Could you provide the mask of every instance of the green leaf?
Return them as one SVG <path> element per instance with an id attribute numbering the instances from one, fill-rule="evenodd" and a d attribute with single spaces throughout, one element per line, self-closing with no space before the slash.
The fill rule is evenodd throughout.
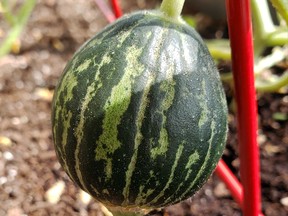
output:
<path id="1" fill-rule="evenodd" d="M 211 54 L 214 59 L 231 60 L 231 51 L 230 44 L 229 40 L 225 39 L 213 39 L 209 40 L 206 40 L 205 42 L 208 47 L 209 50 Z"/>
<path id="2" fill-rule="evenodd" d="M 196 21 L 194 17 L 189 15 L 185 15 L 181 17 L 191 26 L 194 27 L 196 26 Z"/>
<path id="3" fill-rule="evenodd" d="M 272 4 L 280 15 L 281 15 L 286 22 L 287 26 L 288 24 L 288 0 L 270 0 Z"/>
<path id="4" fill-rule="evenodd" d="M 279 121 L 284 121 L 288 120 L 288 115 L 286 113 L 276 112 L 275 112 L 272 117 L 274 120 Z"/>

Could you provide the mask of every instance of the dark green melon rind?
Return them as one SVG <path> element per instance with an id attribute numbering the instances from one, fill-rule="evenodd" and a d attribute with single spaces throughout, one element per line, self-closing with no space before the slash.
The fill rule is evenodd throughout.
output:
<path id="1" fill-rule="evenodd" d="M 109 74 L 98 73 L 101 78 L 98 82 L 106 82 L 105 91 L 98 92 L 98 97 L 95 97 L 92 102 L 97 103 L 97 107 L 103 108 L 105 101 L 101 100 L 101 98 L 107 98 L 110 93 L 107 85 L 109 80 L 110 89 L 117 83 L 121 75 L 120 73 L 117 81 L 115 74 L 111 81 L 111 77 L 117 68 L 118 71 L 123 73 L 124 64 L 121 62 L 125 56 L 125 52 L 113 50 L 109 47 L 117 46 L 119 37 L 114 37 L 114 30 L 113 26 L 108 26 L 106 30 L 97 35 L 79 49 L 72 59 L 67 65 L 56 89 L 56 93 L 54 96 L 52 114 L 52 125 L 56 125 L 53 129 L 53 133 L 56 146 L 56 151 L 61 163 L 68 174 L 71 172 L 70 177 L 82 187 L 81 183 L 77 177 L 76 170 L 71 168 L 75 166 L 75 151 L 77 141 L 73 130 L 70 129 L 66 137 L 70 139 L 66 150 L 60 150 L 59 147 L 63 141 L 63 133 L 65 136 L 65 130 L 62 128 L 65 122 L 68 121 L 65 111 L 67 109 L 72 113 L 73 119 L 71 119 L 70 128 L 77 128 L 79 121 L 80 108 L 84 92 L 87 92 L 88 87 L 95 83 L 95 73 L 97 69 L 110 72 Z M 95 134 L 91 129 L 101 132 L 102 128 L 100 123 L 86 122 L 85 130 L 87 130 L 87 134 L 90 134 L 92 140 L 96 140 Z M 127 32 L 131 28 L 133 28 L 135 21 L 133 17 L 127 21 L 119 21 L 119 27 L 117 27 L 118 35 L 121 27 L 123 32 Z M 102 63 L 104 54 L 109 51 L 110 58 L 119 58 L 121 61 L 113 61 L 116 63 L 114 64 L 103 63 L 100 68 L 96 64 Z M 93 66 L 89 66 L 79 74 L 76 68 L 83 64 L 86 59 L 93 59 Z M 87 161 L 94 160 L 95 155 L 92 156 L 94 149 L 87 156 Z M 74 88 L 69 88 L 67 83 L 75 82 Z M 83 141 L 83 146 L 88 144 L 88 147 L 92 148 L 88 141 Z M 88 120 L 89 111 L 85 111 L 85 115 Z M 96 116 L 99 118 L 99 122 L 102 122 L 103 116 Z M 70 171 L 65 164 L 66 160 L 68 165 L 69 163 Z M 60 114 L 58 119 L 57 117 L 57 112 L 61 112 L 62 116 Z M 67 91 L 73 96 L 67 97 Z M 112 38 L 116 38 L 113 42 L 108 38 Z M 94 113 L 91 109 L 90 114 L 94 115 Z M 96 53 L 94 47 L 97 47 Z M 138 16 L 136 20 L 140 19 Z M 75 77 L 75 80 L 71 79 Z"/>
<path id="2" fill-rule="evenodd" d="M 52 119 L 54 139 L 57 153 L 61 163 L 69 175 L 78 185 L 101 201 L 113 205 L 157 207 L 174 203 L 189 197 L 205 182 L 210 175 L 222 153 L 226 137 L 227 125 L 227 111 L 223 92 L 217 71 L 205 46 L 195 31 L 186 26 L 180 26 L 173 23 L 165 23 L 154 14 L 146 13 L 139 13 L 122 19 L 115 24 L 107 28 L 83 46 L 67 66 L 54 96 Z M 104 110 L 105 103 L 111 94 L 113 88 L 123 77 L 127 63 L 126 59 L 128 50 L 133 46 L 142 50 L 137 59 L 146 69 L 138 70 L 139 75 L 134 77 L 131 83 L 131 97 L 127 98 L 119 121 L 116 127 L 118 132 L 117 141 L 123 145 L 103 156 L 112 157 L 111 164 L 107 167 L 108 160 L 95 160 L 95 149 L 99 148 L 99 138 L 103 132 L 103 121 L 108 114 Z M 84 107 L 83 98 L 93 84 L 95 85 L 86 98 L 94 98 Z M 86 69 L 82 68 L 80 73 L 76 68 L 84 64 L 86 59 L 92 59 Z M 169 139 L 169 145 L 159 148 L 161 140 Z M 74 80 L 77 85 L 63 88 L 69 80 Z M 114 103 L 110 110 L 119 109 L 120 104 Z M 75 157 L 75 151 L 77 144 L 82 146 L 77 150 L 78 163 Z M 119 39 L 125 32 L 129 32 L 120 44 Z M 206 114 L 203 110 L 203 106 L 207 106 L 210 110 Z M 183 56 L 177 55 L 178 52 L 187 54 Z M 113 32 L 116 27 L 119 35 Z M 72 114 L 70 119 L 66 113 Z M 69 91 L 72 96 L 67 98 Z M 176 54 L 171 53 L 174 49 Z M 109 62 L 109 58 L 114 60 Z"/>

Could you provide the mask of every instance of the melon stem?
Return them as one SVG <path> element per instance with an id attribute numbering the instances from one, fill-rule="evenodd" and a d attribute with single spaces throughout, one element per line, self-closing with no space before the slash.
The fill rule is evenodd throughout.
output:
<path id="1" fill-rule="evenodd" d="M 185 0 L 163 0 L 161 5 L 160 7 L 160 11 L 162 11 L 165 15 L 170 17 L 171 18 L 176 19 L 180 18 L 181 13 L 185 2 Z"/>

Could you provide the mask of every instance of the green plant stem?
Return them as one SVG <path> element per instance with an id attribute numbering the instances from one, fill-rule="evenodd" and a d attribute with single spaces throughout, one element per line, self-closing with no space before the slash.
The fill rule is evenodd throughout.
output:
<path id="1" fill-rule="evenodd" d="M 255 59 L 257 59 L 266 47 L 265 41 L 268 34 L 269 34 L 275 31 L 275 26 L 272 20 L 271 15 L 269 9 L 267 0 L 251 0 L 251 6 L 253 18 L 254 34 L 254 51 Z"/>
<path id="2" fill-rule="evenodd" d="M 272 31 L 269 35 L 268 33 L 265 43 L 268 46 L 282 46 L 286 44 L 288 44 L 288 30 L 286 26 L 282 28 L 281 27 L 277 28 L 273 33 Z"/>
<path id="3" fill-rule="evenodd" d="M 254 74 L 257 82 L 257 77 L 264 71 L 269 68 L 284 60 L 287 54 L 288 48 L 283 48 L 275 47 L 273 50 L 272 54 L 269 55 L 265 57 L 258 61 L 256 65 L 254 65 Z M 228 72 L 230 73 L 225 73 L 221 74 L 221 80 L 228 83 L 232 83 L 233 76 L 232 72 Z"/>
<path id="4" fill-rule="evenodd" d="M 255 74 L 256 76 L 261 74 L 261 72 L 266 70 L 271 67 L 282 61 L 286 58 L 288 50 L 288 47 L 286 48 L 275 47 L 270 55 L 264 57 L 260 60 L 254 66 Z"/>
<path id="5" fill-rule="evenodd" d="M 163 0 L 161 6 L 160 5 L 160 10 L 166 15 L 174 19 L 178 19 L 180 17 L 184 4 L 185 0 Z"/>
<path id="6" fill-rule="evenodd" d="M 23 27 L 21 25 L 18 25 L 14 26 L 12 30 L 11 30 L 6 38 L 2 44 L 0 48 L 0 58 L 7 54 L 10 50 L 12 46 L 12 45 L 18 37 L 21 32 Z"/>
<path id="7" fill-rule="evenodd" d="M 214 59 L 230 60 L 231 60 L 231 53 L 229 51 L 225 51 L 224 49 L 224 51 L 217 48 L 212 48 L 208 47 L 210 53 Z"/>
<path id="8" fill-rule="evenodd" d="M 275 7 L 277 11 L 282 17 L 285 21 L 288 26 L 288 1 L 286 0 L 270 0 L 273 6 Z"/>
<path id="9" fill-rule="evenodd" d="M 251 0 L 252 12 L 253 16 L 254 38 L 254 47 L 255 59 L 257 62 L 259 58 L 264 49 L 269 46 L 282 46 L 287 44 L 288 38 L 287 30 L 287 26 L 281 27 L 276 27 L 273 23 L 269 9 L 268 5 L 267 0 Z M 213 58 L 227 60 L 231 59 L 231 54 L 229 48 L 229 44 L 224 39 L 218 40 L 209 40 L 205 41 Z"/>
<path id="10" fill-rule="evenodd" d="M 288 86 L 288 69 L 282 76 L 278 78 L 274 81 L 270 83 L 266 83 L 256 82 L 256 87 L 258 92 L 274 92 L 278 91 L 283 87 Z"/>
<path id="11" fill-rule="evenodd" d="M 22 22 L 26 23 L 32 11 L 32 9 L 33 9 L 36 2 L 36 0 L 26 0 L 24 4 L 20 9 L 18 13 L 18 19 L 21 23 Z"/>
<path id="12" fill-rule="evenodd" d="M 4 56 L 6 54 L 10 51 L 12 45 L 18 37 L 22 31 L 33 9 L 36 3 L 36 0 L 26 0 L 23 4 L 16 19 L 14 19 L 18 22 L 15 22 L 12 28 L 6 38 L 3 42 L 0 47 L 0 57 Z"/>
<path id="13" fill-rule="evenodd" d="M 276 92 L 280 90 L 282 88 L 286 86 L 288 86 L 288 71 L 286 71 L 283 75 L 279 77 L 275 80 L 271 82 L 267 83 L 264 83 L 256 80 L 255 85 L 257 92 L 263 92 L 261 93 L 270 92 Z M 230 73 L 221 74 L 221 79 L 222 81 L 227 83 L 232 84 L 233 75 L 230 71 Z"/>
<path id="14" fill-rule="evenodd" d="M 16 17 L 11 13 L 11 5 L 10 7 L 7 0 L 4 0 L 0 3 L 2 3 L 3 11 L 3 16 L 8 23 L 12 26 L 15 25 L 16 21 Z"/>
<path id="15" fill-rule="evenodd" d="M 254 38 L 254 44 L 255 62 L 258 64 L 255 64 L 255 75 L 254 73 L 256 79 L 255 83 L 257 91 L 262 92 L 272 92 L 277 91 L 288 84 L 288 76 L 287 71 L 281 76 L 270 82 L 262 82 L 257 78 L 265 69 L 269 68 L 277 63 L 281 61 L 285 58 L 285 52 L 282 51 L 276 52 L 276 50 L 270 55 L 260 59 L 260 56 L 264 49 L 269 46 L 282 46 L 287 44 L 288 38 L 287 30 L 287 26 L 281 27 L 275 26 L 272 20 L 268 5 L 267 0 L 251 0 L 252 12 L 253 16 Z M 226 41 L 224 40 L 207 40 L 206 43 L 210 52 L 214 59 L 231 60 L 231 54 Z M 233 80 L 233 76 L 232 72 L 221 74 L 221 80 L 227 83 L 232 84 Z"/>

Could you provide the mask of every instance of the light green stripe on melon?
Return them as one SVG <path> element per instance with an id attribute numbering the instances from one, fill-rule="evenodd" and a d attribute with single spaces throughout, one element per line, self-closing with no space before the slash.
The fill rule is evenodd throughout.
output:
<path id="1" fill-rule="evenodd" d="M 124 189 L 122 193 L 124 197 L 124 200 L 123 205 L 127 205 L 129 202 L 129 191 L 131 183 L 132 176 L 136 165 L 138 154 L 139 145 L 140 145 L 143 138 L 143 136 L 141 132 L 142 124 L 145 116 L 145 112 L 149 101 L 148 100 L 148 94 L 155 79 L 155 75 L 151 74 L 148 78 L 147 83 L 143 91 L 143 95 L 141 99 L 140 105 L 138 111 L 136 122 L 136 133 L 134 143 L 135 143 L 132 157 L 127 169 L 126 174 L 126 183 Z"/>
<path id="2" fill-rule="evenodd" d="M 167 119 L 166 115 L 163 113 L 166 111 L 170 108 L 173 103 L 173 102 L 175 95 L 175 90 L 174 85 L 175 87 L 175 82 L 173 79 L 174 66 L 175 65 L 171 64 L 167 72 L 167 80 L 162 81 L 162 82 L 160 86 L 160 91 L 165 92 L 165 96 L 162 102 L 161 107 L 162 123 L 160 131 L 160 135 L 158 141 L 159 145 L 151 149 L 151 158 L 154 159 L 158 156 L 163 155 L 167 152 L 169 143 L 168 134 L 166 127 L 165 129 Z"/>
<path id="3" fill-rule="evenodd" d="M 201 83 L 202 87 L 200 91 L 200 94 L 198 94 L 199 104 L 202 110 L 200 116 L 200 118 L 198 124 L 199 128 L 200 128 L 209 120 L 208 113 L 209 115 L 209 110 L 207 102 L 206 84 L 206 83 L 203 79 Z"/>
<path id="4" fill-rule="evenodd" d="M 185 168 L 187 171 L 184 181 L 181 182 L 175 191 L 175 194 L 177 194 L 177 193 L 183 185 L 185 181 L 185 183 L 186 183 L 190 176 L 193 171 L 196 171 L 191 169 L 191 168 L 193 164 L 197 163 L 197 161 L 198 161 L 200 157 L 199 158 L 199 154 L 196 150 L 192 155 L 190 155 L 187 163 L 185 167 Z M 164 204 L 162 205 L 164 206 L 170 203 L 173 197 L 173 195 L 170 196 L 166 199 Z"/>
<path id="5" fill-rule="evenodd" d="M 161 192 L 148 204 L 151 204 L 156 203 L 160 198 L 164 197 L 165 193 L 165 192 L 169 187 L 172 182 L 173 182 L 176 168 L 177 168 L 179 160 L 182 154 L 184 149 L 184 144 L 185 144 L 184 142 L 180 144 L 177 150 L 174 162 L 172 166 L 169 178 L 165 186 Z"/>
<path id="6" fill-rule="evenodd" d="M 142 48 L 138 48 L 133 45 L 126 50 L 127 54 L 126 59 L 124 60 L 127 65 L 125 68 L 124 74 L 121 80 L 112 89 L 111 95 L 107 100 L 104 106 L 104 119 L 102 125 L 102 133 L 97 141 L 97 146 L 95 150 L 95 158 L 97 161 L 102 160 L 106 161 L 106 166 L 109 161 L 109 155 L 114 153 L 114 151 L 121 147 L 121 143 L 118 139 L 118 131 L 117 126 L 121 123 L 121 119 L 123 115 L 126 111 L 129 105 L 131 99 L 132 93 L 132 85 L 134 81 L 135 77 L 139 76 L 144 70 L 144 66 L 139 62 L 139 57 L 142 53 Z M 110 176 L 106 176 L 109 178 Z"/>
<path id="7" fill-rule="evenodd" d="M 60 86 L 58 87 L 56 97 L 56 103 L 55 107 L 56 109 L 55 122 L 58 122 L 60 113 L 61 112 L 63 107 L 65 107 L 66 103 L 73 99 L 73 90 L 76 85 L 77 87 L 78 80 L 77 82 L 77 78 L 74 73 L 70 69 L 64 76 Z M 61 101 L 60 97 L 63 97 L 64 99 L 65 100 L 63 105 L 61 104 L 60 103 Z"/>
<path id="8" fill-rule="evenodd" d="M 208 139 L 209 145 L 209 149 L 208 147 L 207 153 L 205 157 L 204 162 L 198 172 L 194 180 L 191 184 L 183 194 L 183 196 L 185 196 L 191 192 L 192 188 L 194 188 L 197 181 L 198 183 L 199 179 L 199 178 L 203 177 L 203 173 L 204 173 L 207 167 L 207 164 L 209 160 L 211 154 L 212 146 L 213 143 L 212 142 L 215 134 L 216 124 L 214 120 L 212 118 L 210 128 L 211 126 L 211 133 L 209 141 Z"/>
<path id="9" fill-rule="evenodd" d="M 218 83 L 220 84 L 217 86 L 217 91 L 220 96 L 220 104 L 222 104 L 225 108 L 226 109 L 227 109 L 226 105 L 227 103 L 226 96 L 223 90 L 223 88 L 222 83 Z M 216 75 L 219 77 L 219 74 Z"/>
<path id="10" fill-rule="evenodd" d="M 199 154 L 196 150 L 192 155 L 190 155 L 187 163 L 185 167 L 185 169 L 189 169 L 190 171 L 191 166 L 196 163 L 199 159 L 200 157 L 199 158 Z M 184 179 L 187 180 L 187 178 Z"/>
<path id="11" fill-rule="evenodd" d="M 78 83 L 77 78 L 73 72 L 73 69 L 75 64 L 75 60 L 73 60 L 72 65 L 69 70 L 65 73 L 63 79 L 62 77 L 61 85 L 59 85 L 57 91 L 55 91 L 56 95 L 55 96 L 55 119 L 54 121 L 58 123 L 63 121 L 59 121 L 59 117 L 61 113 L 61 117 L 65 117 L 64 107 L 67 107 L 66 104 L 68 102 L 72 99 L 73 99 L 73 90 L 75 86 L 77 86 Z M 58 131 L 55 128 L 59 124 L 55 124 L 54 129 L 54 132 Z M 63 149 L 64 149 L 66 145 L 66 141 L 65 143 L 62 142 Z M 61 104 L 61 99 L 65 100 L 64 101 L 64 104 Z"/>
<path id="12" fill-rule="evenodd" d="M 63 109 L 63 113 L 67 113 L 63 115 L 65 115 L 65 119 L 62 124 L 63 126 L 62 143 L 62 145 L 65 149 L 65 147 L 67 143 L 68 135 L 69 137 L 68 132 L 70 128 L 70 124 L 72 116 L 72 112 L 65 109 Z M 64 163 L 63 167 L 66 171 L 69 176 L 72 177 L 67 164 L 66 153 L 64 149 L 64 154 L 66 156 L 61 156 L 63 160 L 62 160 Z M 62 151 L 61 154 L 63 154 Z"/>
<path id="13" fill-rule="evenodd" d="M 63 148 L 64 143 L 67 143 L 68 134 L 68 130 L 70 127 L 70 123 L 72 115 L 72 113 L 71 112 L 66 110 L 67 109 L 63 109 L 62 112 L 63 114 L 61 115 L 65 116 L 65 120 L 63 124 L 63 131 L 61 141 L 62 141 L 61 145 L 55 145 L 55 146 L 57 149 L 58 155 L 61 159 L 64 164 L 63 165 L 64 170 L 65 170 L 70 177 L 71 177 L 71 173 L 69 172 L 66 159 L 65 152 Z M 57 132 L 56 125 L 55 123 L 53 130 L 55 130 L 54 131 L 55 136 Z M 56 143 L 56 140 L 54 140 L 54 143 Z"/>
<path id="14" fill-rule="evenodd" d="M 126 39 L 130 36 L 131 38 L 131 33 L 135 28 L 137 26 L 133 26 L 135 27 L 128 29 L 130 30 L 126 30 L 122 32 L 117 37 L 117 43 L 118 41 L 117 45 L 117 48 L 121 47 Z"/>
<path id="15" fill-rule="evenodd" d="M 63 125 L 63 129 L 61 141 L 61 147 L 58 152 L 60 157 L 62 158 L 64 168 L 68 174 L 68 175 L 72 177 L 72 176 L 66 162 L 66 155 L 65 148 L 67 144 L 68 136 L 68 132 L 70 128 L 70 123 L 72 116 L 72 112 L 67 110 L 65 107 L 67 108 L 66 103 L 73 99 L 73 90 L 75 86 L 76 86 L 78 82 L 76 76 L 72 73 L 71 68 L 64 76 L 62 82 L 62 83 L 66 85 L 60 85 L 58 88 L 57 93 L 55 96 L 55 117 L 54 121 L 57 122 L 54 126 L 53 131 L 54 131 L 54 135 L 57 136 L 57 128 L 60 123 Z M 65 101 L 63 102 L 65 103 L 60 105 L 61 101 L 61 96 Z M 60 119 L 60 115 L 61 117 L 61 122 Z"/>
<path id="16" fill-rule="evenodd" d="M 144 188 L 145 190 L 145 185 L 142 185 L 138 188 L 140 188 L 139 191 L 139 193 L 135 200 L 135 204 L 137 205 L 141 205 L 141 206 L 146 203 L 147 198 L 152 194 L 153 194 L 155 190 L 153 189 L 148 189 L 146 193 L 143 192 Z"/>
<path id="17" fill-rule="evenodd" d="M 153 178 L 155 179 L 155 175 L 153 170 L 150 170 L 149 174 L 149 178 L 147 178 L 146 182 L 142 185 L 140 185 L 139 190 L 139 192 L 135 200 L 135 204 L 139 206 L 141 206 L 146 203 L 148 202 L 146 201 L 149 196 L 154 193 L 155 189 L 148 188 L 146 192 L 143 192 L 146 187 L 147 187 L 149 181 L 150 183 L 152 177 Z"/>
<path id="18" fill-rule="evenodd" d="M 181 55 L 182 66 L 186 65 L 187 68 L 185 69 L 188 71 L 192 71 L 196 69 L 195 67 L 196 67 L 198 59 L 199 45 L 196 40 L 188 35 L 182 34 L 180 34 L 181 41 L 180 45 Z"/>
<path id="19" fill-rule="evenodd" d="M 166 39 L 169 32 L 169 30 L 165 28 L 161 27 L 160 26 L 158 30 L 152 33 L 152 39 L 149 43 L 149 51 L 153 50 L 154 51 L 148 54 L 151 54 L 147 57 L 154 61 L 153 64 L 159 64 L 159 62 L 155 62 L 155 60 L 159 60 L 161 56 L 163 48 L 163 44 L 165 40 Z M 159 65 L 155 65 L 153 66 L 157 66 Z M 146 35 L 149 36 L 149 34 Z"/>
<path id="20" fill-rule="evenodd" d="M 80 167 L 80 159 L 81 161 L 80 154 L 79 156 L 82 140 L 84 135 L 85 113 L 88 107 L 89 107 L 89 103 L 92 101 L 95 96 L 97 92 L 103 85 L 100 79 L 100 71 L 103 65 L 104 65 L 108 64 L 111 60 L 111 59 L 107 53 L 106 55 L 104 55 L 99 63 L 95 69 L 97 68 L 94 79 L 92 83 L 87 89 L 86 95 L 81 103 L 81 107 L 80 118 L 78 125 L 75 131 L 75 136 L 77 141 L 76 145 L 75 154 L 75 171 L 80 183 L 85 190 L 88 191 L 85 185 Z M 91 59 L 87 60 L 86 60 L 76 69 L 80 72 L 87 69 L 92 61 Z"/>
<path id="21" fill-rule="evenodd" d="M 150 37 L 151 39 L 152 33 L 151 31 L 147 31 L 145 36 L 148 40 Z"/>
<path id="22" fill-rule="evenodd" d="M 81 72 L 87 69 L 90 65 L 92 61 L 92 59 L 85 59 L 83 63 L 79 65 L 76 69 L 77 72 Z"/>

